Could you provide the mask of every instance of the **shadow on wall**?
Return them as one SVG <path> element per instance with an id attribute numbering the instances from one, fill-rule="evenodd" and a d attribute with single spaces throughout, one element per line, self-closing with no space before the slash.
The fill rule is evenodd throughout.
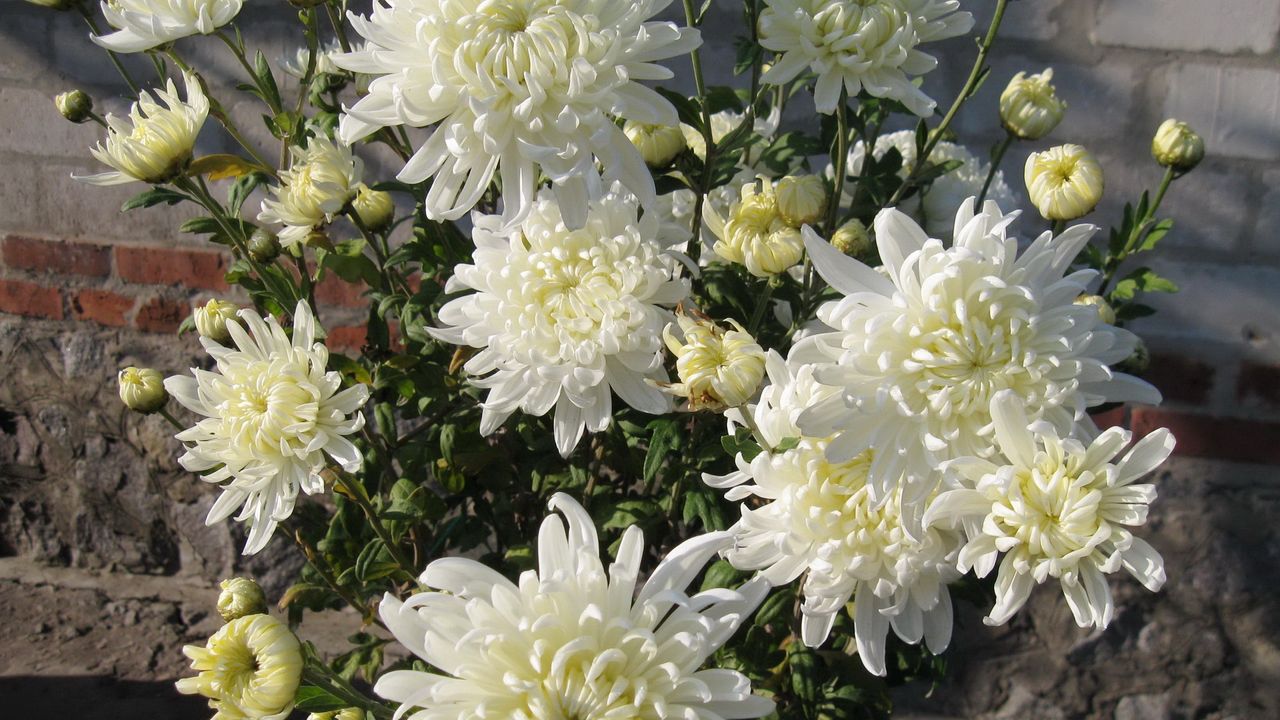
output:
<path id="1" fill-rule="evenodd" d="M 179 695 L 171 682 L 118 681 L 103 677 L 33 677 L 19 676 L 0 678 L 0 699 L 8 717 L 74 717 L 80 720 L 132 720 L 138 718 L 149 718 L 169 720 L 206 720 L 210 713 L 204 698 Z"/>

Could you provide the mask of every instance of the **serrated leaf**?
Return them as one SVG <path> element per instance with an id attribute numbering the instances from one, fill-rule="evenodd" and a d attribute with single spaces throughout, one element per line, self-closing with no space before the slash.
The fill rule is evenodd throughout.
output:
<path id="1" fill-rule="evenodd" d="M 643 465 L 643 479 L 645 483 L 649 483 L 654 479 L 671 452 L 680 446 L 679 424 L 674 420 L 663 418 L 650 423 L 652 430 L 650 437 L 649 446 Z"/>
<path id="2" fill-rule="evenodd" d="M 226 154 L 214 154 L 200 157 L 194 160 L 187 169 L 187 176 L 192 177 L 204 175 L 212 181 L 243 176 L 255 172 L 265 172 L 266 169 L 234 155 Z"/>
<path id="3" fill-rule="evenodd" d="M 317 686 L 303 685 L 298 688 L 295 703 L 295 709 L 302 712 L 314 713 L 329 712 L 345 709 L 349 704 L 326 690 Z"/>
<path id="4" fill-rule="evenodd" d="M 131 198 L 124 203 L 121 208 L 121 212 L 127 212 L 134 209 L 151 207 L 162 203 L 173 205 L 186 199 L 186 196 L 178 192 L 161 187 L 155 187 Z"/>

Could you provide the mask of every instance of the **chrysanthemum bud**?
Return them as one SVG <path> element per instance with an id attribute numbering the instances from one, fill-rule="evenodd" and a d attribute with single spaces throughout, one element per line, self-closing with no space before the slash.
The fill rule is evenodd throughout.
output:
<path id="1" fill-rule="evenodd" d="M 826 184 L 820 177 L 813 175 L 785 176 L 775 184 L 775 192 L 778 208 L 783 220 L 796 227 L 806 224 L 815 224 L 822 219 L 827 209 L 828 195 Z"/>
<path id="2" fill-rule="evenodd" d="M 1081 294 L 1075 299 L 1075 304 L 1095 307 L 1101 321 L 1107 324 L 1114 324 L 1116 321 L 1116 315 L 1114 310 L 1108 302 L 1100 296 L 1095 294 Z"/>
<path id="3" fill-rule="evenodd" d="M 656 168 L 666 167 L 686 146 L 685 136 L 679 126 L 665 126 L 627 121 L 624 125 L 623 131 L 640 153 L 647 165 Z"/>
<path id="4" fill-rule="evenodd" d="M 265 594 L 259 585 L 251 579 L 242 577 L 229 578 L 220 582 L 221 591 L 217 600 L 217 611 L 227 623 L 245 616 L 267 612 Z"/>
<path id="5" fill-rule="evenodd" d="M 1117 369 L 1123 372 L 1134 375 L 1140 375 L 1146 372 L 1150 366 L 1150 354 L 1145 342 L 1139 338 L 1136 343 L 1134 350 L 1130 356 L 1119 364 Z"/>
<path id="6" fill-rule="evenodd" d="M 395 207 L 393 199 L 389 193 L 372 189 L 362 184 L 355 197 L 352 201 L 352 206 L 365 228 L 372 231 L 380 231 L 390 224 L 394 216 Z"/>
<path id="7" fill-rule="evenodd" d="M 1187 123 L 1170 118 L 1164 121 L 1159 127 L 1153 139 L 1152 148 L 1152 155 L 1160 165 L 1182 172 L 1190 171 L 1201 162 L 1205 153 L 1204 141 Z"/>
<path id="8" fill-rule="evenodd" d="M 364 711 L 359 708 L 351 707 L 336 711 L 316 713 L 311 713 L 306 720 L 365 720 L 366 715 Z"/>
<path id="9" fill-rule="evenodd" d="M 836 230 L 831 239 L 832 246 L 846 255 L 861 260 L 866 259 L 874 246 L 869 232 L 865 224 L 856 218 L 850 220 Z"/>
<path id="10" fill-rule="evenodd" d="M 1065 144 L 1029 156 L 1025 168 L 1025 180 L 1030 199 L 1044 218 L 1051 220 L 1075 220 L 1091 212 L 1102 198 L 1104 185 L 1101 167 L 1089 152 L 1079 145 Z"/>
<path id="11" fill-rule="evenodd" d="M 59 11 L 71 9 L 75 4 L 75 0 L 25 0 L 28 2 L 35 5 Z"/>
<path id="12" fill-rule="evenodd" d="M 156 370 L 147 368 L 127 367 L 119 372 L 118 378 L 119 386 L 119 395 L 123 403 L 130 409 L 143 414 L 149 414 L 160 410 L 167 402 L 169 396 L 163 385 L 164 377 Z"/>
<path id="13" fill-rule="evenodd" d="M 737 407 L 749 401 L 758 388 L 765 374 L 765 355 L 763 349 L 747 331 L 734 320 L 728 320 L 733 329 L 725 330 L 704 317 L 693 317 L 679 312 L 677 320 L 683 336 L 683 342 L 676 339 L 670 325 L 663 331 L 666 344 L 675 357 L 679 382 L 667 388 L 673 394 L 689 398 L 690 409 Z"/>
<path id="14" fill-rule="evenodd" d="M 231 339 L 227 327 L 227 322 L 235 322 L 236 314 L 239 309 L 235 304 L 214 298 L 209 300 L 205 305 L 195 307 L 193 313 L 194 323 L 199 334 L 221 344 L 226 344 Z"/>
<path id="15" fill-rule="evenodd" d="M 249 238 L 248 247 L 250 255 L 257 261 L 265 263 L 272 261 L 278 256 L 281 249 L 277 236 L 264 228 L 257 228 Z"/>
<path id="16" fill-rule="evenodd" d="M 294 706 L 305 663 L 300 643 L 284 622 L 264 613 L 247 615 L 230 621 L 212 635 L 204 646 L 188 645 L 182 648 L 198 675 L 177 680 L 176 687 L 180 693 L 190 695 L 198 694 L 208 698 L 217 718 L 287 717 Z"/>
<path id="17" fill-rule="evenodd" d="M 743 265 L 749 272 L 758 277 L 771 277 L 787 270 L 801 261 L 804 250 L 803 238 L 799 230 L 785 221 L 779 212 L 772 182 L 763 176 L 743 186 L 740 201 L 732 208 L 729 219 L 718 233 L 719 237 L 713 248 L 715 253 L 726 261 Z"/>
<path id="18" fill-rule="evenodd" d="M 1002 93 L 999 102 L 1000 118 L 1005 129 L 1016 137 L 1026 140 L 1037 140 L 1049 134 L 1061 121 L 1067 106 L 1065 102 L 1056 96 L 1055 88 L 1051 83 L 1053 72 L 1051 68 L 1037 74 L 1028 76 L 1023 72 L 1017 73 Z"/>
<path id="19" fill-rule="evenodd" d="M 68 120 L 77 124 L 85 122 L 90 119 L 93 106 L 92 98 L 79 89 L 56 95 L 55 103 L 61 115 Z"/>

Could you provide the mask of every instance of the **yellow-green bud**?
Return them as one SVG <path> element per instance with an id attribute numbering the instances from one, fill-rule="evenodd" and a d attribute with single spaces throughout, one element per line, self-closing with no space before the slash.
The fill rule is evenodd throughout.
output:
<path id="1" fill-rule="evenodd" d="M 281 248 L 277 236 L 264 228 L 257 228 L 249 238 L 248 246 L 250 255 L 257 261 L 265 263 L 272 261 L 278 256 Z"/>
<path id="2" fill-rule="evenodd" d="M 1152 155 L 1160 165 L 1182 172 L 1190 171 L 1201 162 L 1205 153 L 1204 141 L 1187 123 L 1170 118 L 1164 121 L 1159 127 L 1153 139 L 1152 146 Z"/>
<path id="3" fill-rule="evenodd" d="M 813 175 L 785 176 L 775 184 L 775 194 L 779 211 L 783 219 L 790 224 L 797 227 L 806 224 L 815 224 L 822 219 L 827 209 L 828 199 L 828 192 L 826 184 L 820 177 Z"/>
<path id="4" fill-rule="evenodd" d="M 164 378 L 157 370 L 146 368 L 126 367 L 118 374 L 119 395 L 123 403 L 130 409 L 143 414 L 153 413 L 164 407 L 168 400 L 168 394 L 164 387 Z"/>
<path id="5" fill-rule="evenodd" d="M 68 120 L 77 124 L 85 122 L 90 119 L 93 107 L 92 99 L 86 93 L 77 89 L 57 95 L 55 99 L 55 103 L 61 115 Z"/>
<path id="6" fill-rule="evenodd" d="M 1095 294 L 1081 294 L 1075 299 L 1075 304 L 1095 307 L 1101 321 L 1107 324 L 1115 324 L 1116 320 L 1116 315 L 1114 310 L 1108 302 L 1100 296 Z"/>
<path id="7" fill-rule="evenodd" d="M 366 716 L 365 712 L 359 708 L 352 707 L 337 711 L 315 713 L 309 714 L 307 720 L 365 720 Z"/>
<path id="8" fill-rule="evenodd" d="M 217 611 L 224 621 L 229 622 L 250 615 L 265 613 L 267 609 L 266 600 L 263 590 L 255 581 L 241 576 L 221 581 L 220 585 L 221 591 L 217 600 Z"/>
<path id="9" fill-rule="evenodd" d="M 39 6 L 59 11 L 71 9 L 75 4 L 75 0 L 26 0 L 30 3 Z"/>
<path id="10" fill-rule="evenodd" d="M 684 341 L 677 340 L 672 331 L 674 326 L 669 324 L 663 333 L 666 345 L 676 358 L 677 373 L 680 382 L 669 386 L 668 391 L 676 395 L 689 398 L 689 409 L 738 407 L 750 401 L 765 376 L 765 353 L 753 337 L 736 321 L 728 320 L 733 329 L 725 330 L 704 316 L 691 317 L 681 312 L 676 317 Z"/>
<path id="11" fill-rule="evenodd" d="M 1067 106 L 1065 102 L 1056 96 L 1055 88 L 1051 83 L 1053 72 L 1051 68 L 1037 74 L 1028 76 L 1023 72 L 1017 73 L 1002 93 L 999 104 L 1001 123 L 1008 132 L 1021 139 L 1028 140 L 1037 140 L 1049 134 L 1061 121 Z"/>
<path id="12" fill-rule="evenodd" d="M 624 133 L 637 149 L 648 166 L 655 168 L 661 168 L 669 165 L 676 156 L 687 147 L 684 134 L 679 126 L 665 126 L 627 121 L 623 128 Z"/>
<path id="13" fill-rule="evenodd" d="M 236 322 L 236 314 L 239 309 L 235 304 L 214 298 L 209 300 L 205 305 L 195 307 L 193 313 L 194 323 L 198 332 L 201 336 L 222 344 L 228 343 L 231 337 L 227 327 L 227 322 Z"/>
<path id="14" fill-rule="evenodd" d="M 873 246 L 870 234 L 865 224 L 856 218 L 850 220 L 836 230 L 831 239 L 832 246 L 846 255 L 861 260 L 866 260 L 871 253 Z"/>
<path id="15" fill-rule="evenodd" d="M 352 202 L 352 206 L 365 228 L 371 231 L 380 231 L 389 225 L 394 217 L 395 205 L 390 193 L 372 189 L 362 184 Z"/>
<path id="16" fill-rule="evenodd" d="M 1055 221 L 1075 220 L 1091 212 L 1102 198 L 1104 186 L 1102 169 L 1092 155 L 1080 145 L 1064 144 L 1029 156 L 1025 168 L 1025 182 L 1031 200 L 1044 218 Z"/>
<path id="17" fill-rule="evenodd" d="M 718 230 L 713 228 L 718 237 L 713 249 L 717 255 L 728 262 L 743 265 L 755 277 L 771 277 L 787 270 L 800 262 L 803 258 L 804 244 L 800 230 L 787 223 L 779 213 L 772 181 L 760 175 L 755 181 L 745 184 L 740 191 L 741 200 L 731 209 L 729 218 Z"/>

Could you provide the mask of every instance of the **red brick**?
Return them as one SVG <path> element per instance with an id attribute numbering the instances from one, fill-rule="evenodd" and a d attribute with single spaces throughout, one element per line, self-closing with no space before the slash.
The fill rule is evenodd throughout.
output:
<path id="1" fill-rule="evenodd" d="M 1112 427 L 1128 427 L 1128 407 L 1123 405 L 1100 413 L 1091 413 L 1090 416 L 1099 429 L 1106 429 Z"/>
<path id="2" fill-rule="evenodd" d="M 1140 407 L 1132 410 L 1131 425 L 1136 437 L 1141 437 L 1160 427 L 1167 427 L 1178 440 L 1173 454 L 1189 457 L 1213 458 L 1241 462 L 1267 464 L 1280 464 L 1280 443 L 1275 442 L 1280 435 L 1280 423 L 1215 417 L 1195 413 Z"/>
<path id="3" fill-rule="evenodd" d="M 61 295 L 57 289 L 44 287 L 34 283 L 16 280 L 0 280 L 0 312 L 26 316 L 60 320 L 64 318 Z"/>
<path id="4" fill-rule="evenodd" d="M 1144 379 L 1156 386 L 1161 392 L 1167 402 L 1172 402 L 1203 406 L 1208 404 L 1215 376 L 1215 367 L 1203 361 L 1180 355 L 1156 353 L 1152 355 L 1149 370 L 1143 374 Z"/>
<path id="5" fill-rule="evenodd" d="M 71 313 L 74 318 L 111 326 L 120 327 L 127 325 L 127 315 L 134 306 L 136 299 L 109 291 L 92 289 L 78 290 L 71 300 Z"/>
<path id="6" fill-rule="evenodd" d="M 38 272 L 49 272 L 97 277 L 107 277 L 110 273 L 110 248 L 106 245 L 41 239 L 14 235 L 4 237 L 3 248 L 4 262 L 8 267 Z"/>
<path id="7" fill-rule="evenodd" d="M 165 333 L 174 332 L 191 310 L 186 304 L 161 297 L 154 297 L 139 308 L 134 320 L 135 327 L 146 332 Z"/>
<path id="8" fill-rule="evenodd" d="M 1251 407 L 1260 407 L 1270 409 L 1280 409 L 1280 367 L 1246 361 L 1241 364 L 1236 390 L 1236 397 L 1241 403 Z"/>
<path id="9" fill-rule="evenodd" d="M 367 336 L 367 329 L 363 326 L 345 326 L 328 329 L 325 344 L 329 349 L 350 352 L 359 352 L 366 342 Z"/>
<path id="10" fill-rule="evenodd" d="M 135 283 L 165 285 L 225 291 L 228 287 L 224 276 L 228 266 L 229 256 L 219 251 L 130 246 L 115 246 L 115 253 L 117 273 L 122 280 Z"/>
<path id="11" fill-rule="evenodd" d="M 367 304 L 369 299 L 363 296 L 367 288 L 363 283 L 349 283 L 332 273 L 326 273 L 324 279 L 314 287 L 317 302 L 322 305 L 335 305 L 345 307 L 359 307 Z"/>

